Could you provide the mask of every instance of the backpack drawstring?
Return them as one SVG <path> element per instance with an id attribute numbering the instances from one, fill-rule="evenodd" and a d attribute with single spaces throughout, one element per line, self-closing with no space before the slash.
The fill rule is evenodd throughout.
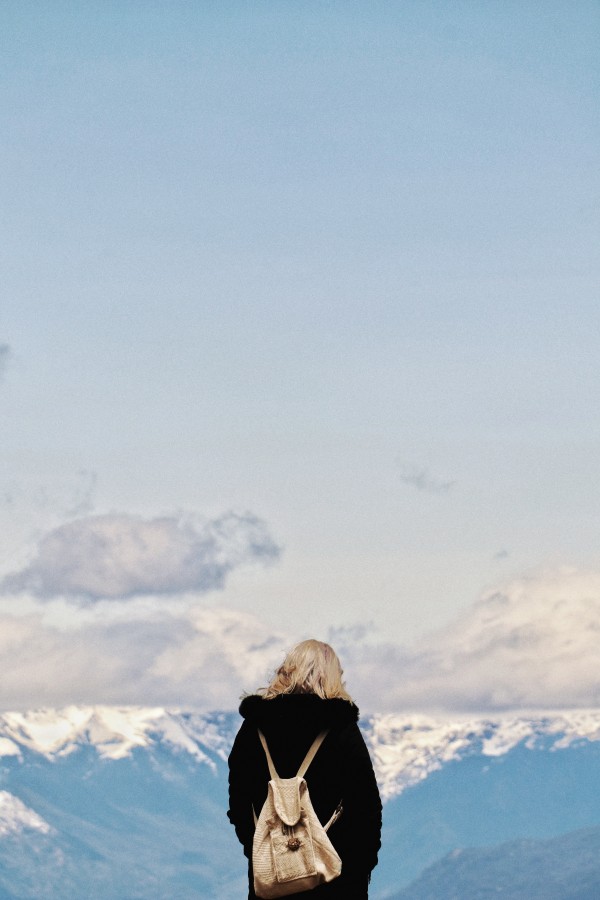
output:
<path id="1" fill-rule="evenodd" d="M 294 826 L 289 826 L 282 822 L 282 832 L 284 836 L 288 838 L 287 843 L 287 847 L 292 851 L 297 851 L 302 844 L 301 840 L 295 836 L 295 830 Z"/>

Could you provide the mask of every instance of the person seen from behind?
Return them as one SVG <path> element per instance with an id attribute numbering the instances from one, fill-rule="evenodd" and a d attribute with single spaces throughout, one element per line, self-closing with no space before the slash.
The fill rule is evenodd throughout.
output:
<path id="1" fill-rule="evenodd" d="M 284 890 L 300 900 L 367 900 L 371 873 L 376 864 L 380 844 L 382 807 L 371 760 L 358 724 L 359 710 L 346 690 L 342 677 L 343 671 L 337 655 L 329 645 L 316 640 L 306 640 L 294 647 L 287 655 L 268 686 L 241 700 L 240 711 L 243 720 L 229 756 L 229 817 L 249 861 L 249 900 L 256 900 L 252 862 L 255 821 L 267 798 L 270 770 L 259 732 L 263 735 L 278 776 L 283 779 L 295 777 L 317 734 L 327 732 L 305 775 L 311 802 L 320 823 L 325 826 L 341 803 L 342 811 L 326 833 L 341 861 L 341 874 L 311 889 L 298 891 L 289 885 Z"/>

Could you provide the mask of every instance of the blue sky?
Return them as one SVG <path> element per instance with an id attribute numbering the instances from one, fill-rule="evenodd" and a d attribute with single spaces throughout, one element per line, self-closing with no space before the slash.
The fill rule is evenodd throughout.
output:
<path id="1" fill-rule="evenodd" d="M 367 628 L 369 641 L 403 646 L 461 618 L 486 591 L 547 571 L 599 568 L 596 523 L 600 497 L 598 238 L 598 47 L 600 11 L 596 3 L 335 2 L 169 3 L 105 2 L 4 3 L 0 15 L 2 221 L 0 329 L 0 408 L 3 424 L 0 574 L 8 577 L 3 604 L 12 626 L 26 616 L 42 616 L 45 626 L 68 628 L 128 615 L 147 624 L 166 612 L 251 616 L 293 638 Z M 174 575 L 171 593 L 142 578 L 130 602 L 106 604 L 92 587 L 82 599 L 54 572 L 56 547 L 80 560 L 93 536 L 117 556 L 124 546 L 179 547 L 164 565 Z M 228 559 L 220 582 L 175 573 L 186 552 L 209 540 L 213 549 L 202 560 Z M 245 525 L 261 522 L 258 551 Z M 223 520 L 233 532 L 214 538 Z"/>

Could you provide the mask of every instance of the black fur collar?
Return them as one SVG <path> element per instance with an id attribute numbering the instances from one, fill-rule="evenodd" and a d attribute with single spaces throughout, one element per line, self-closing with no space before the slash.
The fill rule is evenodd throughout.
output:
<path id="1" fill-rule="evenodd" d="M 339 727 L 357 721 L 359 717 L 358 707 L 353 703 L 339 698 L 323 699 L 315 694 L 282 694 L 268 701 L 257 695 L 249 695 L 243 699 L 239 709 L 241 716 L 261 728 L 273 724 L 283 724 L 287 721 L 298 726 L 302 721 L 325 728 Z"/>

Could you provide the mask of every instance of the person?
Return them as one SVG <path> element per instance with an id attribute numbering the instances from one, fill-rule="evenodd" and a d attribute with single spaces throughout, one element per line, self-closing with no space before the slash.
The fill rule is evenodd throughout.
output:
<path id="1" fill-rule="evenodd" d="M 343 671 L 337 655 L 328 644 L 312 639 L 301 642 L 288 653 L 268 687 L 243 698 L 239 709 L 243 720 L 229 756 L 229 818 L 249 860 L 249 900 L 255 900 L 251 859 L 254 830 L 254 810 L 258 816 L 266 798 L 269 774 L 265 753 L 259 739 L 258 730 L 263 732 L 277 772 L 281 778 L 294 777 L 317 733 L 330 729 L 305 776 L 314 809 L 321 823 L 325 825 L 341 800 L 344 811 L 331 827 L 328 836 L 342 860 L 342 874 L 330 882 L 294 895 L 299 900 L 363 900 L 367 898 L 371 872 L 376 864 L 380 843 L 382 806 L 370 756 L 358 725 L 359 710 L 347 692 L 342 677 Z"/>

